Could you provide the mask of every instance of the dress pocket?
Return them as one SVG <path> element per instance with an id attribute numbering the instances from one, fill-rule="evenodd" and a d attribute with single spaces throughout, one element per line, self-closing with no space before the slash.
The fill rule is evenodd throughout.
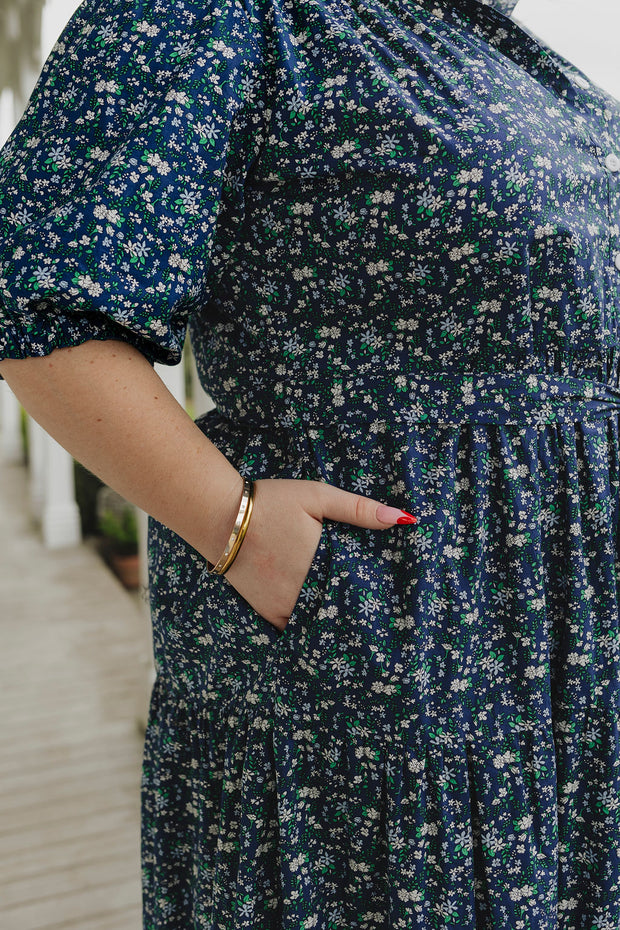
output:
<path id="1" fill-rule="evenodd" d="M 287 649 L 290 645 L 300 646 L 311 628 L 312 622 L 324 601 L 328 590 L 332 561 L 333 536 L 335 521 L 323 519 L 320 537 L 309 568 L 296 601 L 284 630 L 279 631 L 263 617 L 257 614 L 263 624 L 271 628 L 275 632 L 274 650 Z"/>

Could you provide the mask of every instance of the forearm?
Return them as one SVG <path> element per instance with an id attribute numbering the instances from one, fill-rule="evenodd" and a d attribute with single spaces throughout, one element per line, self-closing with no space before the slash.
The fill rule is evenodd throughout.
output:
<path id="1" fill-rule="evenodd" d="M 127 343 L 111 340 L 90 340 L 75 347 L 56 350 L 47 356 L 16 360 L 0 360 L 0 372 L 28 413 L 78 461 L 126 498 L 180 535 L 207 559 L 215 562 L 221 553 L 231 531 L 242 490 L 242 479 L 234 467 L 194 423 L 140 352 Z"/>

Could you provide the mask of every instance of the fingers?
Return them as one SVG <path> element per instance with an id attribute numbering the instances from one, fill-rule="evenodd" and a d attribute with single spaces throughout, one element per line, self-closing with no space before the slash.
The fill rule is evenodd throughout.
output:
<path id="1" fill-rule="evenodd" d="M 325 483 L 323 493 L 323 517 L 330 519 L 372 529 L 384 529 L 398 524 L 403 525 L 415 525 L 418 518 L 406 511 L 386 505 L 379 501 L 350 492 Z"/>

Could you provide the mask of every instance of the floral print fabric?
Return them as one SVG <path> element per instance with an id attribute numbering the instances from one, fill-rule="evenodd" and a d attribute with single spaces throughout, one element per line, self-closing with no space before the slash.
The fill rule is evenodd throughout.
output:
<path id="1" fill-rule="evenodd" d="M 157 670 L 143 760 L 144 930 L 508 930 L 616 930 L 620 924 L 619 543 L 620 105 L 507 16 L 512 4 L 449 0 L 244 0 L 136 4 L 85 0 L 48 63 L 22 122 L 1 154 L 2 357 L 38 355 L 91 338 L 125 338 L 155 361 L 178 362 L 186 327 L 191 335 L 202 382 L 217 406 L 196 423 L 244 475 L 322 480 L 407 508 L 419 517 L 418 525 L 374 532 L 328 519 L 288 626 L 280 634 L 180 538 L 153 519 L 149 524 L 150 591 Z"/>

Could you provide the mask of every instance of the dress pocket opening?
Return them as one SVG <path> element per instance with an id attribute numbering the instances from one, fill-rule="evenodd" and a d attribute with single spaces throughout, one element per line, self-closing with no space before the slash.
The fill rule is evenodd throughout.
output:
<path id="1" fill-rule="evenodd" d="M 291 641 L 298 639 L 297 632 L 318 611 L 326 596 L 329 581 L 332 558 L 332 544 L 331 537 L 335 520 L 323 519 L 320 537 L 308 571 L 297 599 L 285 628 L 278 632 L 273 647 L 276 651 L 283 648 Z M 270 622 L 262 618 L 265 624 Z"/>

